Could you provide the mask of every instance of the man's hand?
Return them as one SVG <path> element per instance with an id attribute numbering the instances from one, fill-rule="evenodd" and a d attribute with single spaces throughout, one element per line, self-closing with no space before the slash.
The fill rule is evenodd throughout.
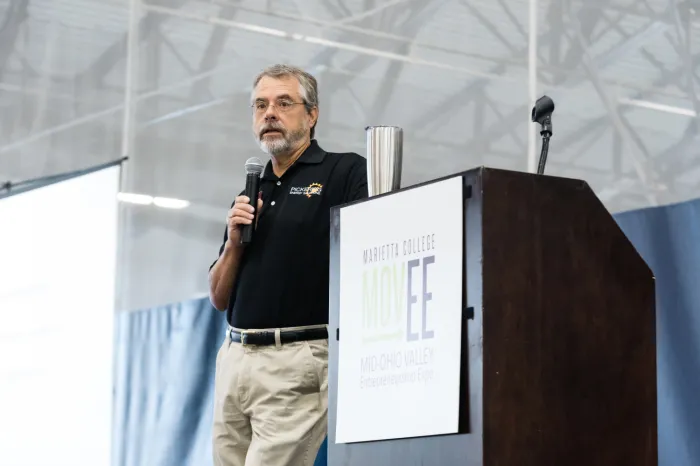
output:
<path id="1" fill-rule="evenodd" d="M 239 247 L 241 238 L 240 227 L 242 225 L 250 225 L 254 217 L 253 213 L 254 211 L 253 207 L 249 205 L 250 199 L 246 196 L 242 195 L 237 197 L 235 200 L 234 206 L 229 210 L 227 219 L 228 229 L 228 242 L 230 246 Z M 262 209 L 263 203 L 262 199 L 258 199 L 257 208 L 258 213 Z"/>
<path id="2" fill-rule="evenodd" d="M 228 238 L 223 252 L 212 268 L 209 275 L 210 285 L 210 300 L 215 308 L 222 311 L 228 307 L 229 301 L 238 272 L 239 261 L 243 251 L 240 244 L 241 238 L 241 225 L 250 225 L 252 222 L 254 209 L 249 204 L 249 198 L 245 196 L 238 196 L 235 200 L 234 206 L 229 210 L 227 218 L 227 230 Z M 263 204 L 262 200 L 258 199 L 257 208 L 258 213 L 262 208 Z"/>

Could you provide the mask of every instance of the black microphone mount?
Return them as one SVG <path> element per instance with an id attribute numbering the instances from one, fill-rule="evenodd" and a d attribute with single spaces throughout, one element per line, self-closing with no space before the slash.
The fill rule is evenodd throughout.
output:
<path id="1" fill-rule="evenodd" d="M 555 108 L 554 102 L 546 94 L 537 100 L 532 110 L 532 121 L 541 125 L 542 147 L 537 172 L 537 174 L 543 175 L 549 147 L 549 140 L 553 133 L 552 128 L 551 116 Z"/>

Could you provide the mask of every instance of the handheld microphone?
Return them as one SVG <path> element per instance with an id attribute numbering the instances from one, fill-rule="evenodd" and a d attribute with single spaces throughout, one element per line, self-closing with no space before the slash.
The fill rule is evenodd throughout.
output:
<path id="1" fill-rule="evenodd" d="M 254 157 L 248 159 L 245 164 L 246 178 L 245 190 L 244 194 L 250 199 L 249 204 L 255 209 L 253 213 L 254 217 L 250 225 L 241 225 L 241 244 L 248 244 L 252 242 L 254 232 L 258 214 L 257 208 L 260 185 L 261 174 L 264 168 L 260 159 Z"/>

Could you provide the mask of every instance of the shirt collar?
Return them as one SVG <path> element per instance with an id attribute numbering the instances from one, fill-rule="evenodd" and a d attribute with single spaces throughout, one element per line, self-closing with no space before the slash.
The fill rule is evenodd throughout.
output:
<path id="1" fill-rule="evenodd" d="M 318 144 L 316 140 L 312 139 L 309 146 L 299 158 L 297 161 L 301 163 L 310 164 L 314 164 L 321 163 L 324 159 L 326 153 Z"/>
<path id="2" fill-rule="evenodd" d="M 309 146 L 307 148 L 297 160 L 294 165 L 298 163 L 305 164 L 318 164 L 324 161 L 326 153 L 318 144 L 316 140 L 312 139 Z M 265 168 L 262 179 L 269 180 L 276 180 L 277 178 L 272 169 L 272 163 L 270 159 Z"/>

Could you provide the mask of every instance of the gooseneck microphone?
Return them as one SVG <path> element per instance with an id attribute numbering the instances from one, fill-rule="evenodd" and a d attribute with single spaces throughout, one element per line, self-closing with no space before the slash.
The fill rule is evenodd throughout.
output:
<path id="1" fill-rule="evenodd" d="M 261 174 L 264 168 L 263 164 L 259 158 L 254 157 L 248 159 L 245 164 L 246 178 L 245 190 L 244 195 L 250 199 L 249 204 L 255 208 L 253 222 L 249 225 L 241 225 L 241 244 L 245 245 L 252 242 L 253 236 L 258 215 L 257 206 L 260 188 L 260 184 Z"/>
<path id="2" fill-rule="evenodd" d="M 536 101 L 534 108 L 533 106 L 531 118 L 533 122 L 538 122 L 541 126 L 542 146 L 537 173 L 541 175 L 544 171 L 549 147 L 549 140 L 553 133 L 552 128 L 551 116 L 555 108 L 553 100 L 545 95 Z"/>

